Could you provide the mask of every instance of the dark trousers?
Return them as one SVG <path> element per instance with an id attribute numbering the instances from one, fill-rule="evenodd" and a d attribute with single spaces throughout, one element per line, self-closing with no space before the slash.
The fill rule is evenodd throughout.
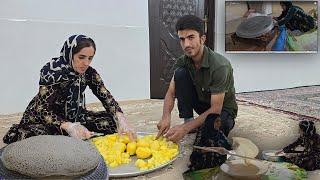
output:
<path id="1" fill-rule="evenodd" d="M 178 105 L 179 115 L 180 118 L 192 118 L 193 116 L 193 110 L 199 115 L 203 113 L 208 110 L 211 106 L 209 103 L 200 102 L 194 85 L 189 72 L 186 68 L 178 68 L 175 72 L 174 78 L 175 84 L 175 95 L 178 101 Z M 229 112 L 228 112 L 222 108 L 222 110 L 220 116 L 222 123 L 220 128 L 227 137 L 229 133 L 234 126 L 235 122 L 233 117 L 231 116 Z M 206 117 L 210 119 L 210 116 Z"/>

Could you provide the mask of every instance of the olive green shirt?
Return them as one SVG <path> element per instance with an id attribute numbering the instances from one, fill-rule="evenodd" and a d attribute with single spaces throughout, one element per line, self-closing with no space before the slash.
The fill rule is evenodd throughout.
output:
<path id="1" fill-rule="evenodd" d="M 181 56 L 177 61 L 175 65 L 174 69 L 181 67 L 183 67 L 189 70 L 192 79 L 200 102 L 211 103 L 211 95 L 225 92 L 225 95 L 223 105 L 223 109 L 227 111 L 235 118 L 237 115 L 238 108 L 236 103 L 235 92 L 234 84 L 233 71 L 232 67 L 229 61 L 224 57 L 205 46 L 204 51 L 201 68 L 197 70 L 196 69 L 192 59 L 185 55 Z"/>

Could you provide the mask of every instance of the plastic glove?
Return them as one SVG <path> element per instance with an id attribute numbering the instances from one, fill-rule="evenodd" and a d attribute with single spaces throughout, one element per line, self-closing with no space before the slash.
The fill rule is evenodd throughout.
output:
<path id="1" fill-rule="evenodd" d="M 74 137 L 80 139 L 89 139 L 94 133 L 95 132 L 91 132 L 85 127 L 78 122 L 73 123 L 69 122 L 68 122 L 61 124 L 61 128 L 65 130 L 69 135 L 69 136 Z"/>
<path id="2" fill-rule="evenodd" d="M 130 141 L 132 141 L 136 139 L 136 133 L 134 129 L 128 122 L 125 116 L 121 113 L 117 113 L 118 123 L 118 131 L 119 135 L 124 134 L 128 134 Z"/>

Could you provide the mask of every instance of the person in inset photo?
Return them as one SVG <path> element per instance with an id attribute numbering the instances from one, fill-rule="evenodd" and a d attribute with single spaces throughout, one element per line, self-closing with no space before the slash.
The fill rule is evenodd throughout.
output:
<path id="1" fill-rule="evenodd" d="M 272 18 L 278 22 L 274 24 L 280 26 L 285 25 L 287 29 L 291 30 L 292 31 L 298 30 L 302 32 L 306 32 L 311 30 L 311 29 L 315 28 L 315 21 L 313 17 L 309 15 L 300 7 L 293 5 L 293 3 L 289 1 L 280 1 L 280 4 L 283 10 L 280 16 L 278 17 L 274 17 Z"/>

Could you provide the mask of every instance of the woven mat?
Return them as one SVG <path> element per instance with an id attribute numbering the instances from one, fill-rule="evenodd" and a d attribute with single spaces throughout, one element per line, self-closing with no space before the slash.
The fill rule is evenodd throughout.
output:
<path id="1" fill-rule="evenodd" d="M 276 90 L 264 91 L 245 93 L 240 93 L 236 95 L 237 100 L 244 102 L 247 102 L 252 104 L 274 109 L 293 114 L 299 116 L 303 118 L 309 118 L 315 120 L 320 120 L 320 86 L 310 86 L 306 87 L 301 87 L 288 89 Z"/>

